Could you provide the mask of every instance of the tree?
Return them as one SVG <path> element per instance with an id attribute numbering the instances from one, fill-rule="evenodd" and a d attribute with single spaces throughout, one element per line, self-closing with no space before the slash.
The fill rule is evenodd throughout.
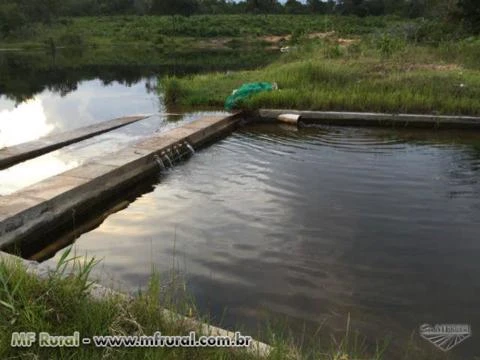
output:
<path id="1" fill-rule="evenodd" d="M 460 13 L 460 15 L 465 23 L 473 32 L 480 33 L 480 4 L 478 0 L 458 0 L 458 6 Z"/>
<path id="2" fill-rule="evenodd" d="M 133 8 L 135 13 L 140 15 L 144 15 L 150 12 L 150 9 L 152 5 L 150 0 L 134 0 L 133 4 Z"/>
<path id="3" fill-rule="evenodd" d="M 44 0 L 40 1 L 22 0 L 12 1 L 19 4 L 19 6 L 26 15 L 29 21 L 44 22 L 48 23 L 52 21 L 58 14 L 60 10 L 62 4 L 62 0 Z"/>
<path id="4" fill-rule="evenodd" d="M 407 14 L 405 14 L 409 17 L 414 18 L 424 16 L 426 13 L 426 1 L 424 0 L 411 0 L 407 2 L 406 10 Z"/>
<path id="5" fill-rule="evenodd" d="M 304 10 L 306 10 L 303 4 L 296 0 L 287 0 L 284 6 L 285 10 L 286 13 L 291 14 L 299 14 L 307 12 Z"/>
<path id="6" fill-rule="evenodd" d="M 365 0 L 343 0 L 339 1 L 338 6 L 340 10 L 343 15 L 350 15 L 365 16 L 368 14 L 368 10 L 365 4 Z"/>
<path id="7" fill-rule="evenodd" d="M 160 15 L 169 15 L 176 16 L 174 15 L 188 16 L 192 15 L 196 11 L 198 7 L 198 2 L 195 0 L 154 0 L 151 9 L 152 13 Z"/>
<path id="8" fill-rule="evenodd" d="M 246 0 L 246 8 L 248 12 L 259 13 L 272 13 L 277 12 L 280 7 L 280 5 L 277 0 Z"/>
<path id="9" fill-rule="evenodd" d="M 327 12 L 327 3 L 326 3 L 321 0 L 307 0 L 307 6 L 310 12 L 315 13 L 319 13 L 323 14 Z"/>
<path id="10" fill-rule="evenodd" d="M 17 4 L 13 3 L 4 3 L 0 2 L 0 34 L 7 35 L 13 32 L 24 25 L 27 21 L 26 16 Z"/>
<path id="11" fill-rule="evenodd" d="M 368 0 L 366 1 L 365 1 L 364 5 L 367 11 L 367 15 L 379 16 L 385 14 L 385 1 L 383 0 Z"/>
<path id="12" fill-rule="evenodd" d="M 152 4 L 152 13 L 159 15 L 171 15 L 172 19 L 173 33 L 177 32 L 176 31 L 176 15 L 189 16 L 196 12 L 199 4 L 196 0 L 154 0 Z"/>

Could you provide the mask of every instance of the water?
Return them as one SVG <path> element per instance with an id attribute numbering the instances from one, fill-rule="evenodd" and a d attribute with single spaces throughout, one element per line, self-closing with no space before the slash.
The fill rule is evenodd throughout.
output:
<path id="1" fill-rule="evenodd" d="M 165 165 L 161 159 L 158 155 L 154 155 L 155 161 L 156 161 L 158 165 L 161 170 L 165 170 Z"/>
<path id="2" fill-rule="evenodd" d="M 195 153 L 195 157 L 178 164 L 140 192 L 141 196 L 109 217 L 94 230 L 80 236 L 76 244 L 77 252 L 104 259 L 96 274 L 107 285 L 113 284 L 128 292 L 146 286 L 153 265 L 162 273 L 171 272 L 173 264 L 183 273 L 202 313 L 210 313 L 214 321 L 232 329 L 240 324 L 253 334 L 270 319 L 286 319 L 292 328 L 314 331 L 322 324 L 328 330 L 343 331 L 349 313 L 354 327 L 372 339 L 390 334 L 396 347 L 423 323 L 470 323 L 475 336 L 452 351 L 458 358 L 467 359 L 480 354 L 475 335 L 480 327 L 479 297 L 480 251 L 480 136 L 474 133 L 454 132 L 402 131 L 329 127 L 298 129 L 288 126 L 265 126 L 244 127 L 231 136 Z M 154 92 L 156 77 L 135 66 L 118 74 L 98 65 L 85 74 L 81 71 L 60 79 L 42 74 L 29 83 L 27 74 L 19 70 L 18 78 L 33 86 L 29 89 L 2 82 L 0 101 L 0 148 L 124 115 L 166 112 L 161 99 Z M 200 117 L 203 113 L 191 113 L 184 116 L 157 115 L 148 119 L 59 150 L 0 172 L 0 195 L 8 194 L 48 177 L 80 165 L 95 156 L 116 151 L 155 132 L 161 132 Z M 58 255 L 46 262 L 54 264 Z"/>
<path id="3" fill-rule="evenodd" d="M 188 143 L 186 143 L 186 147 L 188 148 L 192 155 L 195 154 L 195 151 L 193 147 Z"/>
<path id="4" fill-rule="evenodd" d="M 392 335 L 394 342 L 406 339 L 422 323 L 470 323 L 474 330 L 480 328 L 479 286 L 480 226 L 480 135 L 469 133 L 436 133 L 347 128 L 322 128 L 300 129 L 278 126 L 252 126 L 240 130 L 229 137 L 197 153 L 193 159 L 175 167 L 155 187 L 124 210 L 111 216 L 97 229 L 80 237 L 76 246 L 77 252 L 96 256 L 103 259 L 102 274 L 127 290 L 134 290 L 146 285 L 153 265 L 163 274 L 172 270 L 172 260 L 186 276 L 189 288 L 197 298 L 200 310 L 211 314 L 215 320 L 228 327 L 244 323 L 251 331 L 268 319 L 287 319 L 293 328 L 302 328 L 303 324 L 313 331 L 321 324 L 333 330 L 343 330 L 349 313 L 353 326 L 372 338 Z M 458 347 L 453 353 L 470 356 L 479 354 L 478 343 L 471 339 Z"/>

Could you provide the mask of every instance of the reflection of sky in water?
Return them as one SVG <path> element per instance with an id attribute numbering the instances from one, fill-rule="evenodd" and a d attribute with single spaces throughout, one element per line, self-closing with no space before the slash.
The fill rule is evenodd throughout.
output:
<path id="1" fill-rule="evenodd" d="M 480 166 L 480 157 L 469 146 L 431 141 L 419 144 L 403 139 L 401 131 L 384 139 L 376 129 L 291 130 L 265 126 L 238 131 L 231 136 L 199 152 L 187 162 L 167 172 L 153 192 L 143 195 L 127 208 L 109 217 L 97 229 L 81 236 L 75 246 L 78 253 L 104 258 L 98 273 L 124 288 L 134 290 L 147 284 L 153 265 L 162 273 L 168 273 L 175 262 L 177 268 L 186 272 L 190 290 L 195 294 L 199 308 L 231 326 L 240 322 L 253 329 L 269 313 L 278 318 L 285 316 L 298 326 L 306 322 L 315 328 L 326 319 L 333 328 L 343 328 L 348 313 L 352 314 L 352 323 L 375 337 L 391 333 L 407 337 L 422 322 L 462 321 L 480 325 L 480 312 L 475 302 L 480 288 L 474 279 L 480 275 L 478 234 L 480 230 Z M 472 353 L 472 343 L 463 347 L 465 353 Z"/>
<path id="2" fill-rule="evenodd" d="M 147 82 L 154 82 L 147 79 L 129 87 L 116 83 L 105 86 L 98 80 L 82 82 L 77 90 L 63 97 L 47 90 L 33 99 L 15 106 L 13 102 L 0 97 L 0 147 L 13 145 L 37 139 L 46 135 L 66 131 L 119 117 L 137 114 L 157 114 L 152 117 L 44 155 L 4 170 L 0 171 L 0 195 L 8 194 L 27 186 L 75 167 L 94 157 L 114 152 L 155 132 L 167 130 L 199 117 L 202 113 L 190 114 L 180 117 L 168 117 L 161 115 L 165 110 L 157 93 L 147 93 Z"/>
<path id="3" fill-rule="evenodd" d="M 48 90 L 38 95 L 33 99 L 16 107 L 13 101 L 0 97 L 0 146 L 11 145 L 21 142 L 33 140 L 52 132 L 60 132 L 119 117 L 137 114 L 148 114 L 166 111 L 159 99 L 158 95 L 154 93 L 147 93 L 146 84 L 153 81 L 147 79 L 129 87 L 115 82 L 105 87 L 100 80 L 86 81 L 81 83 L 76 91 L 70 93 L 63 97 Z M 9 134 L 14 134 L 13 138 L 7 141 Z"/>
<path id="4" fill-rule="evenodd" d="M 47 123 L 47 118 L 42 101 L 38 99 L 34 99 L 21 104 L 15 108 L 0 110 L 0 148 L 14 145 L 32 140 L 49 134 L 56 126 Z"/>

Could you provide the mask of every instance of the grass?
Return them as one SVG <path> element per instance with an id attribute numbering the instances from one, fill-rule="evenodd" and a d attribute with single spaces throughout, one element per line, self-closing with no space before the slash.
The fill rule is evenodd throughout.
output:
<path id="1" fill-rule="evenodd" d="M 442 43 L 435 46 L 411 43 L 397 38 L 383 35 L 379 37 L 367 36 L 352 39 L 347 46 L 341 44 L 346 41 L 335 34 L 323 40 L 305 40 L 290 52 L 270 65 L 256 70 L 188 76 L 183 78 L 171 77 L 161 79 L 161 88 L 167 104 L 186 107 L 223 106 L 226 97 L 243 83 L 255 81 L 277 82 L 279 91 L 262 93 L 249 98 L 237 107 L 246 109 L 269 108 L 286 108 L 312 110 L 338 110 L 443 114 L 480 115 L 480 63 L 479 59 L 480 41 L 475 39 Z"/>
<path id="2" fill-rule="evenodd" d="M 174 72 L 178 76 L 162 78 L 161 92 L 170 108 L 222 108 L 227 96 L 243 83 L 253 81 L 276 81 L 281 90 L 275 92 L 260 94 L 240 104 L 239 108 L 254 109 L 261 107 L 290 108 L 318 110 L 340 110 L 479 115 L 480 61 L 480 39 L 466 35 L 461 28 L 433 20 L 418 19 L 412 20 L 398 18 L 393 16 L 360 18 L 347 16 L 307 15 L 245 15 L 198 15 L 186 18 L 177 17 L 175 30 L 169 16 L 124 16 L 68 18 L 60 19 L 51 24 L 32 24 L 1 40 L 0 48 L 44 49 L 41 55 L 2 54 L 0 61 L 4 80 L 0 86 L 8 96 L 18 101 L 30 97 L 46 86 L 64 89 L 64 78 L 72 79 L 72 72 L 82 67 L 89 72 L 89 76 L 110 79 L 109 72 L 118 73 L 123 65 L 131 65 L 161 74 Z M 184 73 L 252 68 L 254 66 L 265 66 L 253 71 L 226 72 L 183 77 Z M 279 46 L 296 46 L 293 50 L 279 59 Z M 321 39 L 309 39 L 309 34 L 332 34 Z M 199 49 L 214 50 L 209 57 Z M 60 86 L 54 79 L 62 77 Z M 59 66 L 63 71 L 51 70 Z M 265 52 L 266 48 L 277 52 Z M 62 46 L 69 49 L 56 50 Z"/>
<path id="3" fill-rule="evenodd" d="M 98 262 L 94 259 L 87 260 L 70 255 L 71 250 L 66 250 L 61 257 L 56 268 L 44 276 L 40 277 L 28 270 L 20 260 L 4 259 L 0 260 L 0 358 L 5 359 L 205 359 L 259 359 L 259 355 L 244 351 L 221 348 L 97 348 L 87 345 L 76 348 L 54 348 L 40 347 L 36 344 L 28 348 L 12 348 L 10 344 L 12 332 L 48 332 L 52 335 L 70 335 L 77 331 L 84 337 L 91 337 L 95 335 L 151 335 L 158 331 L 165 335 L 186 335 L 192 330 L 191 324 L 162 315 L 166 309 L 185 314 L 194 312 L 194 302 L 177 287 L 167 290 L 161 287 L 160 275 L 153 273 L 148 288 L 132 298 L 113 294 L 107 297 L 92 297 L 89 291 L 94 282 L 89 279 L 93 268 Z M 380 360 L 386 358 L 386 351 L 389 342 L 383 341 L 374 346 L 367 346 L 365 341 L 359 334 L 352 331 L 347 322 L 346 332 L 342 338 L 338 339 L 332 337 L 328 343 L 318 341 L 321 328 L 316 333 L 308 337 L 303 333 L 301 343 L 295 342 L 287 330 L 267 330 L 265 339 L 275 347 L 266 359 L 314 358 L 322 360 L 346 360 L 361 359 Z M 431 359 L 443 357 L 428 357 L 411 343 L 406 347 L 404 360 L 413 356 L 417 359 Z"/>
<path id="4" fill-rule="evenodd" d="M 342 36 L 361 35 L 386 32 L 408 37 L 413 37 L 417 40 L 434 42 L 457 37 L 457 29 L 452 26 L 422 19 L 414 20 L 405 20 L 393 16 L 360 18 L 352 16 L 316 15 L 261 15 L 244 14 L 240 15 L 197 15 L 189 17 L 176 17 L 174 29 L 171 16 L 107 16 L 64 18 L 58 19 L 50 24 L 30 24 L 5 38 L 0 38 L 0 48 L 31 48 L 50 46 L 51 40 L 58 46 L 92 46 L 105 47 L 114 45 L 131 46 L 143 46 L 177 50 L 183 46 L 189 49 L 204 45 L 199 39 L 211 40 L 221 38 L 232 41 L 228 46 L 238 46 L 238 44 L 261 43 L 266 35 L 291 35 L 318 32 L 335 31 Z"/>

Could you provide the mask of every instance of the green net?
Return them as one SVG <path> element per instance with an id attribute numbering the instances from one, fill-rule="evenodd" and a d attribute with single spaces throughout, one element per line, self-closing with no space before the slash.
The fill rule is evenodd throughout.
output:
<path id="1" fill-rule="evenodd" d="M 230 110 L 234 109 L 239 102 L 254 94 L 265 91 L 271 91 L 277 89 L 276 83 L 260 82 L 256 82 L 254 83 L 248 83 L 244 84 L 239 88 L 233 91 L 232 95 L 227 98 L 225 104 L 225 109 L 230 111 Z"/>

